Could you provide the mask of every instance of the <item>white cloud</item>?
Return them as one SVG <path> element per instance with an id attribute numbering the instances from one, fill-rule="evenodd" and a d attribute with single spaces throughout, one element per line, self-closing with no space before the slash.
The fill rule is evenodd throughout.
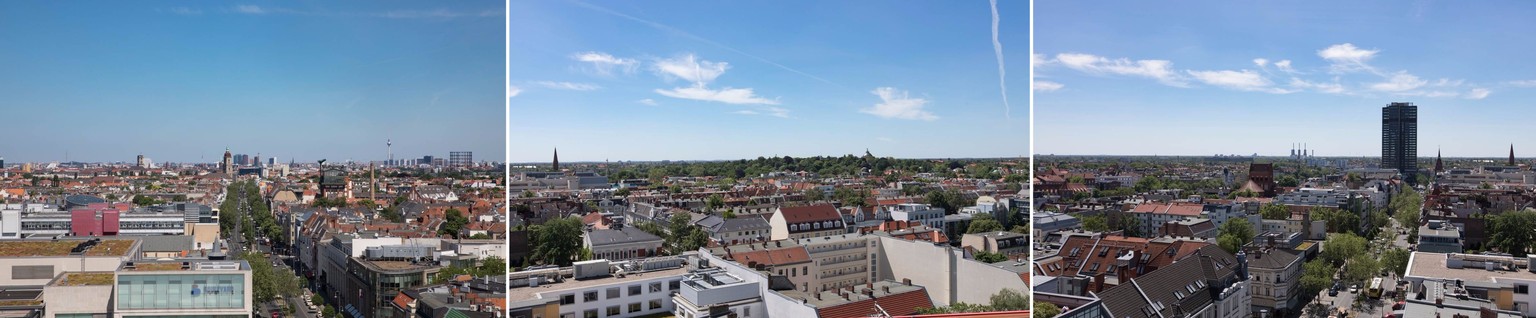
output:
<path id="1" fill-rule="evenodd" d="M 592 51 L 594 52 L 584 52 L 573 54 L 571 58 L 577 61 L 591 64 L 590 71 L 598 75 L 609 76 L 617 70 L 627 74 L 633 72 L 639 64 L 638 60 L 626 58 L 618 58 L 606 53 Z"/>
<path id="2" fill-rule="evenodd" d="M 751 88 L 726 88 L 715 90 L 700 86 L 693 86 L 695 87 L 675 88 L 670 90 L 656 89 L 655 92 L 665 96 L 677 98 L 719 102 L 733 104 L 761 104 L 776 105 L 780 103 L 776 100 L 772 100 L 756 96 Z"/>
<path id="3" fill-rule="evenodd" d="M 1253 58 L 1253 63 L 1257 66 L 1261 68 L 1263 68 L 1267 66 L 1269 62 L 1267 59 L 1261 58 L 1255 58 L 1254 60 Z"/>
<path id="4" fill-rule="evenodd" d="M 997 0 L 990 0 L 991 9 L 992 27 L 991 32 L 995 55 L 997 60 L 999 72 L 1000 91 L 1002 96 L 1002 100 L 1005 106 L 1005 118 L 1011 118 L 1011 107 L 1008 102 L 1006 80 L 1006 71 L 1004 65 L 1003 47 L 998 38 L 999 15 L 997 9 Z"/>
<path id="5" fill-rule="evenodd" d="M 1474 88 L 1466 94 L 1465 98 L 1470 99 L 1478 100 L 1486 98 L 1491 92 L 1490 90 L 1483 88 Z"/>
<path id="6" fill-rule="evenodd" d="M 1299 89 L 1311 89 L 1326 93 L 1335 94 L 1347 94 L 1347 93 L 1343 86 L 1336 81 L 1332 83 L 1311 82 L 1298 78 L 1292 78 L 1289 86 Z"/>
<path id="7" fill-rule="evenodd" d="M 1465 81 L 1460 79 L 1454 80 L 1449 79 L 1445 78 L 1441 78 L 1436 82 L 1430 85 L 1438 87 L 1458 87 L 1462 85 Z"/>
<path id="8" fill-rule="evenodd" d="M 1041 80 L 1035 80 L 1032 84 L 1033 90 L 1038 91 L 1046 92 L 1058 90 L 1064 87 L 1064 85 L 1056 82 Z"/>
<path id="9" fill-rule="evenodd" d="M 690 53 L 676 58 L 657 60 L 652 68 L 657 74 L 665 79 L 681 79 L 691 82 L 694 86 L 674 88 L 669 90 L 659 89 L 654 90 L 660 94 L 669 97 L 736 104 L 758 104 L 777 105 L 779 101 L 756 96 L 752 88 L 733 88 L 711 89 L 706 86 L 712 82 L 730 68 L 727 62 L 713 62 L 702 60 Z"/>
<path id="10" fill-rule="evenodd" d="M 1536 87 L 1536 80 L 1517 80 L 1515 81 L 1511 81 L 1505 82 L 1506 85 L 1520 87 Z"/>
<path id="11" fill-rule="evenodd" d="M 1031 62 L 1032 66 L 1042 66 L 1047 65 L 1052 63 L 1053 61 L 1046 56 L 1042 54 L 1036 53 L 1031 53 Z"/>
<path id="12" fill-rule="evenodd" d="M 600 89 L 601 86 L 585 83 L 562 82 L 546 81 L 537 81 L 533 83 L 543 86 L 547 88 L 565 90 L 587 91 Z"/>
<path id="13" fill-rule="evenodd" d="M 890 87 L 880 87 L 870 92 L 880 97 L 881 103 L 868 108 L 860 109 L 860 112 L 874 115 L 882 118 L 933 121 L 940 118 L 923 109 L 928 101 L 921 98 L 909 98 L 907 92 Z"/>
<path id="14" fill-rule="evenodd" d="M 647 99 L 642 99 L 637 101 L 637 102 L 645 105 L 654 106 L 658 105 L 658 103 L 652 99 L 646 98 Z"/>
<path id="15" fill-rule="evenodd" d="M 729 64 L 725 62 L 711 62 L 698 59 L 693 53 L 675 58 L 658 60 L 653 66 L 654 70 L 663 77 L 669 79 L 682 79 L 701 86 L 712 82 L 729 68 Z"/>
<path id="16" fill-rule="evenodd" d="M 258 6 L 254 5 L 239 5 L 235 7 L 235 11 L 237 12 L 251 14 L 263 14 L 268 13 L 268 11 Z"/>
<path id="17" fill-rule="evenodd" d="M 1333 63 L 1330 67 L 1333 72 L 1338 73 L 1347 73 L 1361 70 L 1374 71 L 1374 69 L 1365 63 L 1373 58 L 1380 50 L 1373 50 L 1361 49 L 1350 43 L 1343 43 L 1330 46 L 1322 50 L 1318 50 L 1318 55 L 1329 62 Z"/>
<path id="18" fill-rule="evenodd" d="M 756 115 L 761 114 L 755 111 L 749 110 L 737 110 L 739 111 L 731 112 L 735 114 L 748 115 Z"/>
<path id="19" fill-rule="evenodd" d="M 1371 89 L 1379 91 L 1392 92 L 1402 92 L 1412 90 L 1426 85 L 1428 82 L 1406 72 L 1399 72 L 1390 76 L 1387 81 L 1368 85 Z"/>
<path id="20" fill-rule="evenodd" d="M 1290 60 L 1281 60 L 1273 63 L 1273 65 L 1278 69 L 1285 72 L 1290 73 L 1295 73 L 1294 69 L 1292 68 Z"/>
<path id="21" fill-rule="evenodd" d="M 1208 71 L 1195 71 L 1191 70 L 1186 72 L 1199 81 L 1209 85 L 1239 90 L 1250 91 L 1259 91 L 1282 94 L 1293 92 L 1288 90 L 1272 87 L 1272 82 L 1265 78 L 1260 74 L 1251 70 L 1246 70 L 1234 71 L 1230 70 Z"/>
<path id="22" fill-rule="evenodd" d="M 1106 74 L 1145 77 L 1155 79 L 1166 85 L 1180 87 L 1187 87 L 1185 83 L 1171 67 L 1172 62 L 1165 60 L 1131 60 L 1123 58 L 1113 60 L 1091 54 L 1063 53 L 1057 55 L 1056 61 L 1072 69 L 1095 74 Z"/>
<path id="23" fill-rule="evenodd" d="M 521 92 L 520 88 L 516 86 L 511 86 L 509 85 L 507 89 L 507 97 L 510 98 L 518 96 Z"/>
<path id="24" fill-rule="evenodd" d="M 771 107 L 771 106 L 766 109 L 770 114 L 768 115 L 783 118 L 789 118 L 789 110 L 784 108 L 776 107 Z"/>

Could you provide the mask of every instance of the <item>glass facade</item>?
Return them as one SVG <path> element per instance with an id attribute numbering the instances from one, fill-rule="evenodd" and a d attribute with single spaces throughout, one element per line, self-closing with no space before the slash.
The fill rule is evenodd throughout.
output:
<path id="1" fill-rule="evenodd" d="M 177 275 L 118 275 L 117 298 L 118 308 L 124 310 L 161 309 L 243 309 L 246 289 L 243 274 L 179 274 Z"/>

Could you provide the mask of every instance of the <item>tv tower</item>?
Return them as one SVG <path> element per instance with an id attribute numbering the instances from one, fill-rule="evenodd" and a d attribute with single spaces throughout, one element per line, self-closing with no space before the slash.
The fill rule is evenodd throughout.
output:
<path id="1" fill-rule="evenodd" d="M 385 165 L 385 166 L 389 166 L 393 165 L 392 146 L 392 139 L 387 139 L 386 143 L 388 160 Z"/>

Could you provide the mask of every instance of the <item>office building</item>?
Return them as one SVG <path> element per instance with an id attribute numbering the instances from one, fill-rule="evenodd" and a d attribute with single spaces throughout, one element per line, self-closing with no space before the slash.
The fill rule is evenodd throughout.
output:
<path id="1" fill-rule="evenodd" d="M 473 156 L 471 151 L 454 151 L 449 153 L 449 165 L 456 166 L 469 166 L 473 164 Z"/>
<path id="2" fill-rule="evenodd" d="M 1394 102 L 1382 108 L 1382 168 L 1397 169 L 1408 180 L 1414 180 L 1418 171 L 1417 162 L 1417 107 L 1411 103 Z"/>

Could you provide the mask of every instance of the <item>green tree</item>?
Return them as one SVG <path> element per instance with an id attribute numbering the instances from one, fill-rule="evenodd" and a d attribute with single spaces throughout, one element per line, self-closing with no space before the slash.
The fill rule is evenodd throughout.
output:
<path id="1" fill-rule="evenodd" d="M 1367 246 L 1367 241 L 1363 238 L 1350 233 L 1332 234 L 1323 242 L 1321 254 L 1322 258 L 1334 264 L 1342 264 L 1351 257 L 1364 254 Z"/>
<path id="2" fill-rule="evenodd" d="M 1490 235 L 1487 245 L 1500 251 L 1512 254 L 1516 257 L 1524 257 L 1528 254 L 1534 240 L 1536 240 L 1536 232 L 1531 231 L 1536 228 L 1536 211 L 1526 210 L 1500 213 L 1488 219 L 1488 231 Z"/>
<path id="3" fill-rule="evenodd" d="M 719 208 L 724 206 L 723 197 L 719 194 L 711 194 L 706 201 L 706 208 L 712 211 Z"/>
<path id="4" fill-rule="evenodd" d="M 1000 231 L 1004 229 L 1002 224 L 994 219 L 992 215 L 985 213 L 978 213 L 974 215 L 966 233 L 980 233 Z"/>
<path id="5" fill-rule="evenodd" d="M 1237 251 L 1250 242 L 1255 235 L 1255 231 L 1247 219 L 1239 218 L 1233 218 L 1224 223 L 1220 229 L 1217 240 L 1219 246 L 1231 253 L 1237 253 Z"/>
<path id="6" fill-rule="evenodd" d="M 1283 187 L 1295 187 L 1299 185 L 1299 182 L 1297 178 L 1292 176 L 1281 176 L 1276 180 L 1278 186 Z"/>
<path id="7" fill-rule="evenodd" d="M 1259 213 L 1263 219 L 1276 220 L 1284 220 L 1288 219 L 1291 213 L 1286 206 L 1278 204 L 1265 204 L 1260 209 Z"/>
<path id="8" fill-rule="evenodd" d="M 1087 231 L 1096 232 L 1106 232 L 1110 230 L 1106 216 L 1098 215 L 1093 215 L 1091 216 L 1084 216 L 1080 218 L 1083 229 Z"/>
<path id="9" fill-rule="evenodd" d="M 1024 293 L 1010 288 L 1005 288 L 990 296 L 991 306 L 994 310 L 1003 311 L 1009 311 L 1028 310 L 1031 303 L 1028 296 Z"/>
<path id="10" fill-rule="evenodd" d="M 993 263 L 1000 262 L 1008 260 L 1007 254 L 999 253 L 993 253 L 977 250 L 973 255 L 975 260 L 980 262 L 987 263 Z"/>
<path id="11" fill-rule="evenodd" d="M 1126 236 L 1138 237 L 1142 235 L 1141 230 L 1141 219 L 1134 217 L 1122 217 L 1120 226 L 1118 229 L 1123 231 Z"/>
<path id="12" fill-rule="evenodd" d="M 461 211 L 454 208 L 450 208 L 445 211 L 445 221 L 439 228 L 438 234 L 443 235 L 450 235 L 456 238 L 460 237 L 464 228 L 468 224 L 468 220 Z"/>
<path id="13" fill-rule="evenodd" d="M 1381 264 L 1374 258 L 1365 254 L 1358 254 L 1350 258 L 1345 266 L 1344 277 L 1346 281 L 1355 282 L 1363 282 L 1377 275 L 1381 269 Z"/>
<path id="14" fill-rule="evenodd" d="M 674 255 L 687 251 L 695 250 L 707 244 L 709 237 L 703 230 L 691 223 L 691 217 L 686 213 L 674 213 L 670 218 L 668 224 L 667 231 L 670 235 L 664 237 L 669 251 Z"/>
<path id="15" fill-rule="evenodd" d="M 1054 304 L 1047 302 L 1035 300 L 1033 304 L 1033 310 L 1030 316 L 1044 318 L 1049 318 L 1057 316 L 1061 314 L 1061 308 Z"/>
<path id="16" fill-rule="evenodd" d="M 1303 266 L 1303 275 L 1301 278 L 1301 286 L 1303 290 L 1303 295 L 1313 295 L 1331 286 L 1334 282 L 1333 275 L 1336 270 L 1336 268 L 1326 260 L 1320 258 L 1306 262 Z"/>
<path id="17" fill-rule="evenodd" d="M 734 210 L 726 210 L 726 211 L 722 213 L 721 217 L 727 219 L 731 219 L 736 217 Z"/>
<path id="18" fill-rule="evenodd" d="M 1387 269 L 1390 270 L 1400 277 L 1405 275 L 1411 252 L 1401 248 L 1391 248 L 1382 253 L 1380 261 L 1382 266 Z"/>
<path id="19" fill-rule="evenodd" d="M 560 219 L 553 219 L 534 228 L 530 240 L 534 247 L 530 259 L 538 261 L 543 264 L 552 264 L 560 266 L 569 266 L 582 246 L 583 224 L 581 219 L 574 216 Z"/>
<path id="20" fill-rule="evenodd" d="M 812 188 L 804 191 L 803 194 L 807 201 L 820 201 L 825 199 L 825 193 L 819 189 Z"/>
<path id="21" fill-rule="evenodd" d="M 613 194 L 614 196 L 625 197 L 629 196 L 631 194 L 631 190 L 628 188 L 622 188 L 618 190 L 616 190 Z"/>

